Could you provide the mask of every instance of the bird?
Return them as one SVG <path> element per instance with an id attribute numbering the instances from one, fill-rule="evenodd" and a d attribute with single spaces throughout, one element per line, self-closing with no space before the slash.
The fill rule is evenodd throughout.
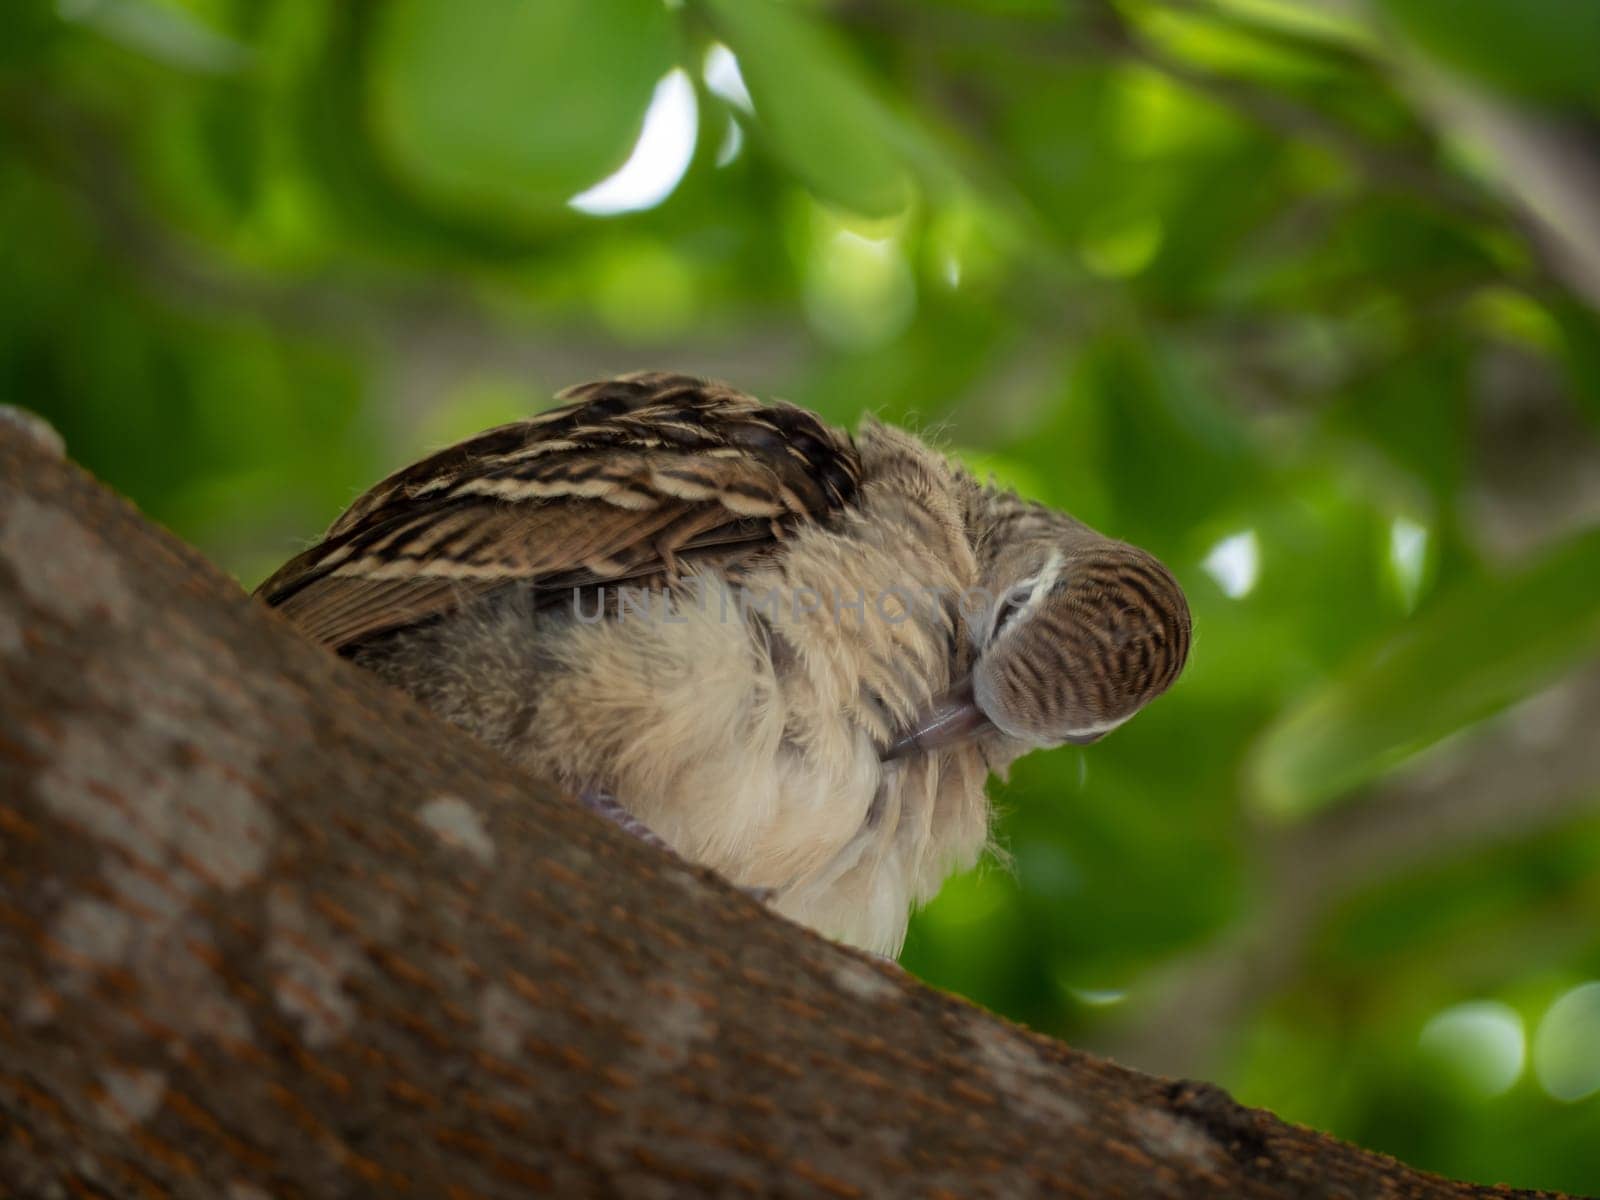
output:
<path id="1" fill-rule="evenodd" d="M 1098 741 L 1174 684 L 1188 657 L 1192 619 L 1179 581 L 1153 554 L 976 476 L 919 437 L 869 416 L 852 436 L 797 405 L 763 402 L 728 385 L 663 371 L 596 380 L 561 392 L 557 407 L 465 439 L 394 473 L 358 497 L 321 538 L 260 584 L 256 594 L 301 631 L 639 833 L 763 898 L 778 912 L 831 938 L 890 958 L 900 951 L 912 911 L 993 844 L 987 779 L 1033 749 Z"/>

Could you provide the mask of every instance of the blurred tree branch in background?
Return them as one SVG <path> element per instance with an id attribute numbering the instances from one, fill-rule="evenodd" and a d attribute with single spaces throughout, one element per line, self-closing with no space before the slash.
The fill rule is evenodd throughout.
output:
<path id="1" fill-rule="evenodd" d="M 669 353 L 638 349 L 580 328 L 561 333 L 501 320 L 443 274 L 424 279 L 384 281 L 347 272 L 304 279 L 249 274 L 153 218 L 120 144 L 104 123 L 48 94 L 0 94 L 0 115 L 15 143 L 83 203 L 100 247 L 123 263 L 140 285 L 169 303 L 202 313 L 259 319 L 288 335 L 337 343 L 354 341 L 373 354 L 399 357 L 395 386 L 411 391 L 413 371 L 436 389 L 469 368 L 532 377 L 580 379 L 606 370 L 660 368 L 721 372 L 730 378 L 775 375 L 799 353 L 793 337 L 780 328 L 732 341 L 679 344 Z M 396 417 L 415 416 L 416 407 L 405 406 Z"/>
<path id="2" fill-rule="evenodd" d="M 1404 878 L 1442 855 L 1470 855 L 1494 844 L 1526 840 L 1600 812 L 1600 742 L 1588 735 L 1600 703 L 1600 671 L 1590 668 L 1502 716 L 1473 740 L 1440 748 L 1395 783 L 1349 807 L 1335 809 L 1302 826 L 1286 830 L 1260 830 L 1255 857 L 1267 866 L 1252 922 L 1193 962 L 1174 966 L 1177 973 L 1151 1012 L 1132 1014 L 1137 1024 L 1113 1032 L 1103 1045 L 1114 1057 L 1171 1074 L 1205 1075 L 1226 1058 L 1226 1040 L 1254 1016 L 1253 1010 L 1296 978 L 1319 935 L 1338 909 L 1372 888 Z M 1534 925 L 1546 925 L 1545 936 L 1583 938 L 1582 929 L 1561 927 L 1582 917 L 1541 912 L 1528 922 L 1527 937 L 1537 936 Z"/>

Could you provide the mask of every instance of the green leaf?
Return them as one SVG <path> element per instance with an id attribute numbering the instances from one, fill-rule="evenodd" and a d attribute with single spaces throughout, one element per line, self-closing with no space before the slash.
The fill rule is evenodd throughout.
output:
<path id="1" fill-rule="evenodd" d="M 896 144 L 905 140 L 893 117 L 873 95 L 821 31 L 789 7 L 769 0 L 702 0 L 705 10 L 720 36 L 736 56 L 756 109 L 756 118 L 777 157 L 819 196 L 866 216 L 887 216 L 902 210 L 909 198 L 908 177 Z"/>
<path id="2" fill-rule="evenodd" d="M 1316 811 L 1443 738 L 1522 699 L 1600 649 L 1600 611 L 1595 582 L 1600 579 L 1600 529 L 1569 540 L 1530 567 L 1511 575 L 1466 584 L 1440 601 L 1405 630 L 1271 724 L 1246 764 L 1253 805 L 1268 813 L 1292 819 Z"/>
<path id="3" fill-rule="evenodd" d="M 1510 93 L 1549 102 L 1575 104 L 1593 108 L 1600 105 L 1600 6 L 1587 0 L 1380 0 L 1379 9 L 1437 59 Z"/>
<path id="4" fill-rule="evenodd" d="M 13 0 L 8 7 L 6 36 L 0 40 L 0 72 L 29 67 L 46 56 L 50 47 L 61 35 L 62 23 L 54 5 L 44 0 Z"/>
<path id="5" fill-rule="evenodd" d="M 657 0 L 396 0 L 381 11 L 372 60 L 371 103 L 376 133 L 397 170 L 429 197 L 468 211 L 524 218 L 548 213 L 622 163 L 636 139 L 654 86 L 674 62 L 673 30 L 665 7 Z"/>

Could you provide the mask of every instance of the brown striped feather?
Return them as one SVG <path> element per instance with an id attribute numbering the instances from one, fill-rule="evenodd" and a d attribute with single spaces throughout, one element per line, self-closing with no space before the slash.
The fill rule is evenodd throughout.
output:
<path id="1" fill-rule="evenodd" d="M 538 590 L 566 589 L 613 581 L 646 582 L 665 578 L 686 562 L 726 563 L 775 550 L 787 532 L 803 522 L 827 522 L 856 503 L 862 467 L 852 440 L 811 414 L 786 404 L 768 405 L 726 386 L 677 375 L 650 373 L 588 383 L 563 393 L 563 406 L 471 437 L 390 475 L 355 501 L 318 543 L 294 558 L 256 590 L 314 639 L 341 650 L 373 635 L 437 617 L 497 589 L 519 585 Z"/>

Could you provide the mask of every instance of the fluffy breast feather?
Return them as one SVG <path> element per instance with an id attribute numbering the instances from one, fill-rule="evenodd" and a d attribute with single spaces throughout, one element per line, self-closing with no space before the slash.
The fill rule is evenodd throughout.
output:
<path id="1" fill-rule="evenodd" d="M 959 483 L 937 455 L 895 431 L 870 432 L 862 448 L 867 468 L 859 517 L 797 531 L 780 559 L 730 577 L 693 575 L 674 590 L 670 609 L 569 626 L 547 642 L 558 663 L 539 702 L 526 752 L 537 760 L 558 762 L 573 781 L 600 783 L 685 856 L 713 867 L 738 884 L 775 889 L 777 909 L 832 936 L 884 953 L 898 950 L 912 905 L 931 897 L 949 873 L 973 864 L 987 839 L 986 767 L 976 747 L 885 766 L 878 755 L 893 732 L 952 682 L 968 651 L 958 600 L 978 579 L 961 516 Z"/>

